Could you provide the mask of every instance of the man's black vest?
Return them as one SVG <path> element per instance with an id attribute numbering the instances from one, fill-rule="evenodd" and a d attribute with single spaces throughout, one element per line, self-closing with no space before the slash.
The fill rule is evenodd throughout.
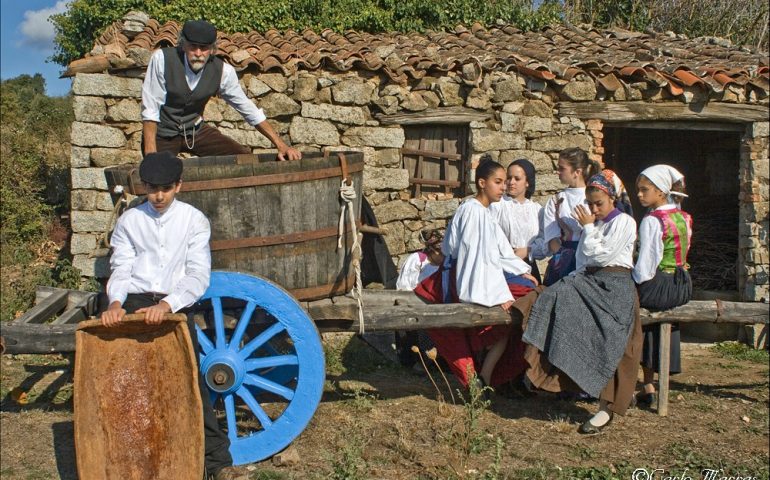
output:
<path id="1" fill-rule="evenodd" d="M 224 62 L 213 54 L 204 67 L 199 81 L 195 89 L 191 91 L 186 81 L 184 59 L 184 51 L 175 47 L 162 48 L 164 59 L 164 72 L 166 88 L 166 100 L 160 111 L 160 119 L 157 135 L 163 138 L 169 138 L 181 135 L 186 131 L 189 135 L 195 128 L 196 122 L 203 112 L 207 101 L 218 92 L 221 81 Z"/>

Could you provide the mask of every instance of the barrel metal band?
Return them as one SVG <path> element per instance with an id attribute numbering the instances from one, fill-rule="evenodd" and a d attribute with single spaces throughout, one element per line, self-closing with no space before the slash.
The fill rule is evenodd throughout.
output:
<path id="1" fill-rule="evenodd" d="M 322 298 L 326 298 L 347 293 L 355 282 L 355 272 L 350 272 L 348 276 L 336 282 L 317 286 L 290 290 L 289 291 L 294 297 L 303 300 L 309 300 Z"/>
<path id="2" fill-rule="evenodd" d="M 273 236 L 251 237 L 223 240 L 212 240 L 210 243 L 210 250 L 213 251 L 235 249 L 253 247 L 260 247 L 303 242 L 308 241 L 331 237 L 336 237 L 338 233 L 337 227 L 330 227 L 322 229 L 298 232 Z"/>
<path id="3" fill-rule="evenodd" d="M 231 178 L 207 180 L 183 182 L 180 192 L 206 191 L 211 190 L 235 188 L 292 183 L 337 177 L 341 174 L 339 166 L 329 168 L 300 172 L 259 175 Z M 130 176 L 130 187 L 134 195 L 147 194 L 143 184 L 137 184 L 132 181 L 133 171 Z M 363 170 L 363 163 L 358 163 L 348 167 L 348 173 L 359 172 Z"/>

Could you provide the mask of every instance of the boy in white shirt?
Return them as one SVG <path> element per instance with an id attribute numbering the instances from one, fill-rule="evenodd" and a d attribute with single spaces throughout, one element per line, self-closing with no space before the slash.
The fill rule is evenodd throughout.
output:
<path id="1" fill-rule="evenodd" d="M 102 323 L 109 327 L 119 324 L 127 313 L 143 313 L 147 324 L 160 324 L 165 313 L 186 312 L 205 292 L 209 285 L 211 266 L 209 243 L 211 225 L 203 213 L 190 205 L 174 198 L 181 188 L 182 161 L 168 152 L 147 154 L 139 168 L 139 175 L 147 191 L 147 202 L 128 210 L 118 219 L 111 239 L 112 253 L 110 261 L 112 273 L 107 285 L 109 308 L 100 315 Z M 203 377 L 199 375 L 199 385 L 203 405 L 206 471 L 218 478 L 234 478 L 228 438 L 220 428 L 212 408 L 209 394 L 203 382 Z M 192 315 L 188 315 L 188 326 L 196 359 L 199 348 Z"/>

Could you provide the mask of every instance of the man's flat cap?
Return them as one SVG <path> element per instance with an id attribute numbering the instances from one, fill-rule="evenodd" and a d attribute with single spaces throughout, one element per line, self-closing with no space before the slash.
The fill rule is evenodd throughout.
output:
<path id="1" fill-rule="evenodd" d="M 173 184 L 181 180 L 183 165 L 181 160 L 169 152 L 159 152 L 146 155 L 140 165 L 139 170 L 140 179 L 147 184 L 156 185 L 168 185 Z"/>
<path id="2" fill-rule="evenodd" d="M 214 25 L 204 20 L 193 20 L 185 22 L 185 23 L 182 29 L 182 35 L 188 42 L 203 45 L 210 45 L 215 43 L 217 35 L 217 31 Z"/>

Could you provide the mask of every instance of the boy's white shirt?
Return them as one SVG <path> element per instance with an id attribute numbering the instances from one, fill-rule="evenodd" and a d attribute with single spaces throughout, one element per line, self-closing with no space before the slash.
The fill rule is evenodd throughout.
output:
<path id="1" fill-rule="evenodd" d="M 396 289 L 402 291 L 413 291 L 420 282 L 438 270 L 438 266 L 432 264 L 426 255 L 424 260 L 421 260 L 420 252 L 414 252 L 406 258 L 401 268 L 396 284 Z"/>
<path id="2" fill-rule="evenodd" d="M 211 231 L 208 219 L 198 210 L 190 205 L 175 199 L 164 213 L 160 214 L 147 202 L 126 211 L 118 220 L 111 239 L 112 253 L 110 261 L 112 272 L 107 285 L 107 292 L 110 302 L 118 301 L 124 303 L 128 294 L 149 293 L 158 293 L 166 295 L 162 300 L 169 304 L 173 313 L 195 303 L 204 293 L 209 286 L 211 267 L 209 242 Z"/>

